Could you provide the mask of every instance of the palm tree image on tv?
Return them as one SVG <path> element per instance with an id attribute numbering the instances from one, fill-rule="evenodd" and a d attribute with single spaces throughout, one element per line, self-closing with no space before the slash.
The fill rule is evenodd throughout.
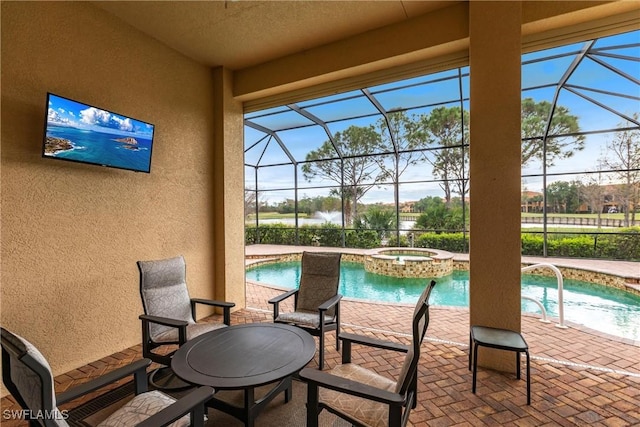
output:
<path id="1" fill-rule="evenodd" d="M 43 156 L 59 159 L 93 164 L 136 171 L 149 172 L 152 148 L 154 126 L 147 123 L 58 96 L 49 93 L 43 152 Z"/>

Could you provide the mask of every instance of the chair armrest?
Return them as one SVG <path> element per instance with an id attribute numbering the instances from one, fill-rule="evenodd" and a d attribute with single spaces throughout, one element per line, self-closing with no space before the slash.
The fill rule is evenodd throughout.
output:
<path id="1" fill-rule="evenodd" d="M 293 295 L 297 294 L 299 291 L 299 289 L 294 289 L 289 291 L 288 291 L 273 298 L 268 301 L 269 304 L 275 304 L 280 302 Z"/>
<path id="2" fill-rule="evenodd" d="M 310 384 L 355 396 L 364 398 L 391 405 L 402 405 L 406 402 L 403 395 L 380 389 L 348 379 L 330 374 L 325 371 L 311 368 L 305 368 L 300 371 L 299 375 L 301 379 Z"/>
<path id="3" fill-rule="evenodd" d="M 137 390 L 136 394 L 146 391 L 147 380 L 146 371 L 152 360 L 146 358 L 134 362 L 128 365 L 110 372 L 95 379 L 84 383 L 62 393 L 56 396 L 56 400 L 59 405 L 70 401 L 131 375 L 134 375 Z M 141 385 L 144 385 L 144 389 L 139 389 Z"/>
<path id="4" fill-rule="evenodd" d="M 292 289 L 269 300 L 268 303 L 273 305 L 273 319 L 275 322 L 279 315 L 279 304 L 284 300 L 292 296 L 295 296 L 294 307 L 297 306 L 297 301 L 299 289 Z"/>
<path id="5" fill-rule="evenodd" d="M 377 348 L 395 351 L 398 351 L 406 353 L 409 349 L 408 345 L 387 341 L 381 340 L 367 336 L 348 333 L 339 333 L 339 339 L 346 345 L 350 345 L 350 343 L 354 343 Z"/>
<path id="6" fill-rule="evenodd" d="M 188 325 L 188 321 L 179 320 L 168 318 L 143 314 L 138 317 L 144 322 L 149 322 L 175 328 L 185 327 Z"/>
<path id="7" fill-rule="evenodd" d="M 338 294 L 321 304 L 318 308 L 321 311 L 325 311 L 331 308 L 337 304 L 339 303 L 342 298 L 342 295 Z"/>
<path id="8" fill-rule="evenodd" d="M 165 426 L 170 424 L 187 414 L 191 413 L 191 425 L 200 426 L 204 425 L 204 403 L 211 399 L 214 393 L 214 389 L 210 387 L 199 387 L 174 403 L 138 424 L 137 427 L 152 427 Z"/>
<path id="9" fill-rule="evenodd" d="M 211 306 L 219 307 L 223 308 L 223 323 L 229 326 L 230 324 L 230 309 L 235 306 L 235 303 L 231 302 L 213 300 L 197 298 L 191 298 L 191 305 L 192 317 L 196 320 L 196 304 L 201 304 Z"/>
<path id="10" fill-rule="evenodd" d="M 191 298 L 191 302 L 201 304 L 226 308 L 231 308 L 235 307 L 235 303 L 231 302 L 222 301 L 205 299 L 197 298 Z"/>

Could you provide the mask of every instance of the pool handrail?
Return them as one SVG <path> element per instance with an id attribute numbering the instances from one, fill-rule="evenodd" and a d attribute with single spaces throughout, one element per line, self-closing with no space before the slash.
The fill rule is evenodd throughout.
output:
<path id="1" fill-rule="evenodd" d="M 530 301 L 534 303 L 538 306 L 541 311 L 542 315 L 542 317 L 539 322 L 546 323 L 550 323 L 550 320 L 548 320 L 546 310 L 543 304 L 539 301 L 531 297 L 525 296 L 521 296 L 521 299 L 524 299 Z"/>
<path id="2" fill-rule="evenodd" d="M 563 279 L 561 271 L 555 266 L 551 264 L 547 263 L 537 263 L 539 264 L 530 265 L 522 268 L 521 271 L 522 273 L 540 268 L 547 268 L 551 270 L 555 273 L 557 279 L 558 293 L 558 307 L 559 323 L 555 325 L 558 329 L 559 328 L 565 329 L 569 327 L 565 325 L 564 320 L 563 290 Z M 542 304 L 538 301 L 528 297 L 521 297 L 535 302 L 543 309 L 543 320 L 547 319 L 546 318 L 546 311 L 542 308 Z"/>

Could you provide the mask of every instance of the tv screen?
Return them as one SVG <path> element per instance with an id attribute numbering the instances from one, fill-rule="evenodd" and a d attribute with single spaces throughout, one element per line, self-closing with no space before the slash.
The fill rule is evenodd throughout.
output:
<path id="1" fill-rule="evenodd" d="M 50 93 L 47 93 L 47 107 L 42 155 L 44 157 L 149 173 L 150 171 L 154 125 L 112 112 Z"/>

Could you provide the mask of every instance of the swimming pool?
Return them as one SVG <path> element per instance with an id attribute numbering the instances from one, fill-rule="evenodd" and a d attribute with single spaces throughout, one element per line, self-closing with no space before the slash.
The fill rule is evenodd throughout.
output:
<path id="1" fill-rule="evenodd" d="M 608 287 L 570 279 L 564 279 L 564 310 L 565 320 L 613 335 L 640 341 L 640 296 Z M 385 276 L 366 272 L 362 264 L 342 261 L 339 293 L 346 297 L 374 301 L 413 304 L 425 287 L 426 279 L 400 278 Z M 434 288 L 431 298 L 432 305 L 465 307 L 469 306 L 469 271 L 454 271 L 451 275 L 435 279 L 439 284 Z M 247 267 L 246 276 L 247 280 L 293 288 L 297 287 L 300 279 L 300 262 L 280 262 Z M 522 275 L 522 295 L 539 300 L 544 306 L 550 317 L 558 317 L 557 286 L 555 277 L 549 277 L 534 275 Z M 540 313 L 539 309 L 533 302 L 522 300 L 522 311 Z"/>

